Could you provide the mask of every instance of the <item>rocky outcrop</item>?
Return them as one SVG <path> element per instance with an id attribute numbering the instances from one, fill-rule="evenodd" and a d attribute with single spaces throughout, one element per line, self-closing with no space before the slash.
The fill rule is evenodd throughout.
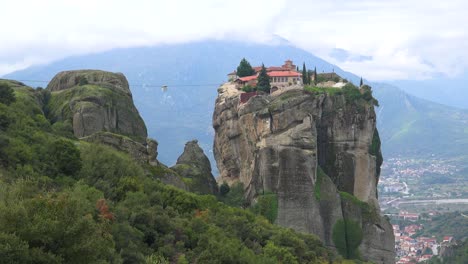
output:
<path id="1" fill-rule="evenodd" d="M 171 168 L 184 178 L 187 186 L 190 191 L 202 194 L 217 194 L 218 190 L 217 184 L 211 172 L 211 166 L 208 158 L 198 144 L 197 139 L 186 143 L 184 151 L 177 161 L 176 165 Z"/>
<path id="2" fill-rule="evenodd" d="M 82 70 L 78 71 L 69 71 L 58 73 L 52 80 L 46 89 L 51 92 L 51 97 L 47 105 L 48 117 L 54 122 L 58 122 L 71 123 L 74 135 L 78 138 L 86 137 L 100 131 L 104 131 L 127 136 L 138 142 L 146 144 L 147 132 L 146 127 L 133 102 L 132 97 L 127 80 L 123 74 L 92 70 Z"/>
<path id="3" fill-rule="evenodd" d="M 90 85 L 95 85 L 119 91 L 125 93 L 131 97 L 131 93 L 128 82 L 125 76 L 121 73 L 113 73 L 104 71 L 96 70 L 77 70 L 73 71 L 65 71 L 61 72 L 54 76 L 54 77 L 46 88 L 52 92 L 56 91 L 60 91 L 72 88 L 77 86 Z"/>
<path id="4" fill-rule="evenodd" d="M 146 126 L 134 104 L 128 82 L 123 74 L 92 70 L 62 71 L 56 75 L 48 85 L 47 90 L 50 94 L 45 107 L 48 117 L 53 123 L 60 122 L 71 125 L 74 135 L 81 140 L 93 143 L 103 144 L 128 154 L 141 164 L 149 176 L 156 177 L 166 184 L 170 184 L 182 189 L 188 189 L 183 180 L 177 173 L 157 161 L 157 148 L 158 144 L 155 140 L 148 138 Z"/>
<path id="5" fill-rule="evenodd" d="M 159 164 L 157 160 L 157 147 L 158 143 L 154 139 L 147 138 L 146 144 L 142 144 L 122 135 L 115 134 L 108 132 L 97 132 L 89 136 L 81 138 L 81 140 L 94 143 L 98 143 L 110 146 L 120 151 L 128 153 L 131 157 L 139 162 L 144 164 L 148 164 L 156 166 Z"/>
<path id="6" fill-rule="evenodd" d="M 242 182 L 245 188 L 245 197 L 253 204 L 262 193 L 271 192 L 277 195 L 278 209 L 277 224 L 319 236 L 326 245 L 337 249 L 339 253 L 357 251 L 364 259 L 379 263 L 394 263 L 394 241 L 391 225 L 381 217 L 376 192 L 381 159 L 380 150 L 374 135 L 378 135 L 376 131 L 376 116 L 372 104 L 361 98 L 350 97 L 341 92 L 334 94 L 306 92 L 302 89 L 293 89 L 272 95 L 254 96 L 244 104 L 239 102 L 239 93 L 232 84 L 226 84 L 220 87 L 213 117 L 213 126 L 215 130 L 214 152 L 220 174 L 220 181 L 229 183 Z M 353 234 L 363 235 L 357 246 L 347 240 Z"/>

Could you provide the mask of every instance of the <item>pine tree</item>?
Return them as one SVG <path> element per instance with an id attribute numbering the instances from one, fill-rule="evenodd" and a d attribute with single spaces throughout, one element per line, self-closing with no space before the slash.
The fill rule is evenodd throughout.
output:
<path id="1" fill-rule="evenodd" d="M 257 85 L 257 90 L 269 93 L 270 91 L 271 86 L 270 83 L 270 78 L 267 73 L 266 69 L 262 63 L 262 67 L 257 79 L 258 80 Z"/>
<path id="2" fill-rule="evenodd" d="M 308 84 L 307 72 L 306 68 L 305 63 L 303 63 L 302 76 L 302 80 L 304 85 Z"/>
<path id="3" fill-rule="evenodd" d="M 255 71 L 250 64 L 244 57 L 237 68 L 237 76 L 241 77 L 250 76 L 255 74 Z"/>
<path id="4" fill-rule="evenodd" d="M 360 83 L 360 87 L 363 86 L 363 80 L 361 76 Z"/>
<path id="5" fill-rule="evenodd" d="M 300 67 L 296 66 L 296 71 L 299 72 L 299 68 Z"/>

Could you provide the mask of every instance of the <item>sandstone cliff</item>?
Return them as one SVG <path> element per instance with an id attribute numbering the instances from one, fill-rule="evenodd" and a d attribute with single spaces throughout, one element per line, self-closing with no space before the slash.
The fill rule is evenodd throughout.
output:
<path id="1" fill-rule="evenodd" d="M 91 135 L 96 132 L 104 131 L 127 136 L 141 143 L 145 143 L 147 136 L 147 132 L 146 127 L 133 102 L 131 93 L 126 79 L 122 74 L 93 70 L 80 70 L 78 71 L 67 71 L 58 73 L 52 80 L 47 87 L 52 95 L 47 106 L 48 112 L 48 117 L 54 122 L 58 121 L 71 123 L 74 135 L 79 138 L 85 137 Z"/>
<path id="2" fill-rule="evenodd" d="M 148 138 L 146 126 L 134 104 L 127 80 L 123 74 L 94 70 L 63 71 L 56 75 L 49 84 L 46 90 L 50 92 L 50 97 L 46 100 L 44 108 L 52 123 L 62 123 L 61 127 L 69 127 L 77 138 L 90 142 L 104 144 L 127 153 L 139 162 L 145 165 L 148 173 L 159 178 L 164 182 L 183 189 L 187 189 L 181 177 L 175 172 L 157 161 L 157 148 L 158 144 L 155 140 Z"/>
<path id="3" fill-rule="evenodd" d="M 320 92 L 307 92 L 302 89 L 291 89 L 282 93 L 252 97 L 244 104 L 239 103 L 239 92 L 230 84 L 226 84 L 219 88 L 213 119 L 213 125 L 215 130 L 214 151 L 220 173 L 220 180 L 230 184 L 241 181 L 244 185 L 246 198 L 253 204 L 265 193 L 274 193 L 277 198 L 277 214 L 276 223 L 300 231 L 316 234 L 327 245 L 338 250 L 345 257 L 354 258 L 358 257 L 378 263 L 394 263 L 394 239 L 391 225 L 380 216 L 376 190 L 381 164 L 380 144 L 376 127 L 376 117 L 372 103 L 333 90 L 334 93 Z"/>
<path id="4" fill-rule="evenodd" d="M 186 143 L 184 151 L 177 161 L 176 165 L 171 168 L 184 178 L 188 189 L 192 192 L 203 194 L 217 194 L 218 188 L 216 181 L 211 172 L 211 166 L 208 158 L 198 144 L 197 139 Z"/>

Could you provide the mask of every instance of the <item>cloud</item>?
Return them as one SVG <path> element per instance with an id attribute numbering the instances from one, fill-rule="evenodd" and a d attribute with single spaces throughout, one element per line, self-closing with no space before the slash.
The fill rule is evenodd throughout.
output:
<path id="1" fill-rule="evenodd" d="M 221 39 L 234 39 L 259 42 L 264 42 L 271 38 L 273 22 L 286 3 L 282 0 L 245 1 L 247 0 L 229 1 L 203 0 L 197 1 L 163 0 L 124 0 L 87 0 L 73 1 L 51 0 L 2 0 L 0 4 L 1 15 L 0 24 L 0 75 L 18 69 L 31 63 L 44 63 L 68 56 L 102 51 L 114 48 L 185 42 L 208 38 Z"/>
<path id="2" fill-rule="evenodd" d="M 338 48 L 335 48 L 330 51 L 328 55 L 336 60 L 341 63 L 350 61 L 353 62 L 360 62 L 369 61 L 373 59 L 373 57 L 372 56 L 368 56 L 356 54 L 352 54 L 352 53 L 346 50 Z"/>
<path id="3" fill-rule="evenodd" d="M 456 0 L 451 1 L 419 0 L 370 1 L 366 0 L 334 0 L 330 1 L 305 1 L 295 5 L 290 5 L 282 17 L 287 17 L 290 23 L 279 26 L 276 32 L 299 46 L 317 55 L 338 65 L 346 70 L 362 75 L 369 79 L 376 80 L 403 79 L 425 79 L 440 74 L 450 76 L 459 74 L 468 68 L 468 52 L 467 47 L 468 35 L 464 26 L 468 23 L 466 13 L 468 2 Z M 371 60 L 354 60 L 344 53 L 336 54 L 337 49 L 352 54 L 366 54 Z"/>
<path id="4" fill-rule="evenodd" d="M 443 1 L 427 0 L 397 0 L 391 1 L 349 0 L 313 1 L 302 0 L 290 1 L 281 0 L 237 1 L 203 0 L 196 1 L 184 0 L 133 0 L 86 0 L 74 1 L 52 0 L 2 0 L 0 4 L 0 25 L 0 75 L 38 63 L 43 63 L 69 56 L 102 51 L 114 48 L 185 42 L 210 38 L 241 40 L 252 42 L 270 43 L 273 35 L 282 36 L 290 42 L 348 70 L 372 80 L 429 78 L 436 75 L 455 76 L 468 68 L 468 36 L 465 27 L 468 22 L 465 12 L 468 8 L 468 2 L 461 0 Z"/>

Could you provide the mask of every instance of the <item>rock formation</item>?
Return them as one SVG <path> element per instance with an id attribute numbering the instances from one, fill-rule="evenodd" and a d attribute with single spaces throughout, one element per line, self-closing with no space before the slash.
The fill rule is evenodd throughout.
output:
<path id="1" fill-rule="evenodd" d="M 186 185 L 190 191 L 203 194 L 216 194 L 218 190 L 217 184 L 211 172 L 211 166 L 209 160 L 200 147 L 199 147 L 197 139 L 186 143 L 184 151 L 177 161 L 176 165 L 171 168 L 186 180 Z"/>
<path id="2" fill-rule="evenodd" d="M 60 122 L 70 126 L 75 136 L 80 139 L 88 142 L 104 144 L 127 153 L 140 163 L 150 165 L 145 167 L 149 173 L 157 177 L 165 183 L 173 185 L 182 189 L 187 189 L 181 177 L 176 173 L 157 161 L 157 148 L 158 144 L 155 140 L 148 138 L 146 126 L 134 104 L 127 80 L 123 74 L 92 70 L 80 70 L 78 71 L 67 71 L 58 73 L 49 84 L 47 89 L 50 93 L 50 97 L 47 101 L 45 108 L 48 117 L 53 123 Z"/>
<path id="3" fill-rule="evenodd" d="M 89 136 L 96 132 L 104 131 L 127 136 L 140 143 L 145 144 L 147 136 L 147 132 L 146 127 L 133 102 L 131 93 L 126 79 L 122 74 L 93 70 L 82 70 L 78 71 L 67 71 L 58 73 L 49 84 L 47 88 L 52 95 L 47 106 L 48 110 L 48 117 L 54 122 L 58 121 L 71 123 L 74 135 L 78 138 Z"/>
<path id="4" fill-rule="evenodd" d="M 246 199 L 253 204 L 264 193 L 276 193 L 278 205 L 276 223 L 300 231 L 316 234 L 327 245 L 350 258 L 358 257 L 378 263 L 394 263 L 394 239 L 391 224 L 381 217 L 376 192 L 381 163 L 380 144 L 376 127 L 376 117 L 373 105 L 362 98 L 352 99 L 342 92 L 334 94 L 306 92 L 302 89 L 293 89 L 273 95 L 254 96 L 242 105 L 239 100 L 239 91 L 231 84 L 225 84 L 219 89 L 213 119 L 213 126 L 215 130 L 214 152 L 220 174 L 220 181 L 232 184 L 236 182 L 244 183 Z"/>

